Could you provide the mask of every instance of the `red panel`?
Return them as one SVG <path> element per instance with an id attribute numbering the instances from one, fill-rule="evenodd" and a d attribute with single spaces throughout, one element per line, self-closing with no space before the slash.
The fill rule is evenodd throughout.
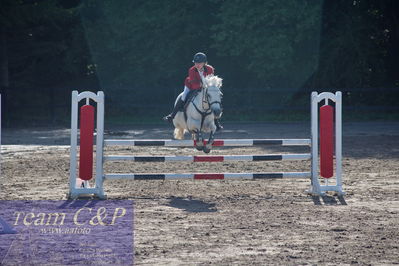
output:
<path id="1" fill-rule="evenodd" d="M 79 169 L 79 175 L 80 179 L 85 180 L 91 180 L 93 173 L 93 147 L 94 125 L 94 114 L 95 108 L 90 105 L 85 105 L 81 107 L 80 114 L 80 146 Z"/>
<path id="2" fill-rule="evenodd" d="M 224 174 L 195 174 L 194 177 L 194 179 L 224 179 Z"/>
<path id="3" fill-rule="evenodd" d="M 325 178 L 329 178 L 333 176 L 334 169 L 333 167 L 334 138 L 333 140 L 334 135 L 333 131 L 334 127 L 333 123 L 333 118 L 334 108 L 329 105 L 325 105 L 320 108 L 320 175 Z"/>
<path id="4" fill-rule="evenodd" d="M 222 140 L 215 140 L 212 146 L 224 146 L 224 141 Z"/>
<path id="5" fill-rule="evenodd" d="M 211 145 L 214 146 L 224 146 L 224 141 L 222 140 L 215 140 L 213 144 Z M 194 146 L 197 146 L 197 142 L 198 141 L 194 140 Z M 207 144 L 207 140 L 206 140 L 203 141 L 205 146 Z"/>
<path id="6" fill-rule="evenodd" d="M 224 156 L 194 156 L 194 162 L 223 162 L 224 160 Z"/>

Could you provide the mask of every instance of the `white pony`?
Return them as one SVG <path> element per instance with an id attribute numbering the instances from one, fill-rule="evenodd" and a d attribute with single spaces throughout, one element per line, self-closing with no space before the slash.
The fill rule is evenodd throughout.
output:
<path id="1" fill-rule="evenodd" d="M 206 153 L 209 153 L 212 147 L 214 140 L 214 134 L 216 130 L 216 126 L 214 120 L 216 118 L 220 118 L 222 114 L 222 107 L 221 100 L 223 95 L 220 89 L 222 85 L 222 78 L 214 75 L 207 75 L 203 81 L 203 89 L 199 91 L 197 95 L 193 97 L 187 105 L 185 112 L 181 111 L 178 112 L 173 120 L 173 123 L 175 127 L 174 134 L 174 139 L 184 139 L 184 132 L 191 132 L 193 140 L 196 140 L 196 147 L 198 150 L 202 150 Z M 202 133 L 210 133 L 209 140 L 205 143 L 202 136 Z M 177 99 L 182 95 L 181 93 Z"/>

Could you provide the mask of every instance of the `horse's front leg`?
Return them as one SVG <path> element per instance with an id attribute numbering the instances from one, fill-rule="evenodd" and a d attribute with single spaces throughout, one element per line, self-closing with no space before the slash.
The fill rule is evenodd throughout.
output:
<path id="1" fill-rule="evenodd" d="M 196 119 L 189 119 L 188 122 L 188 128 L 190 132 L 192 132 L 195 144 L 194 144 L 196 149 L 199 150 L 203 150 L 203 146 L 204 146 L 202 133 L 200 129 L 201 121 Z"/>
<path id="2" fill-rule="evenodd" d="M 200 151 L 204 149 L 204 146 L 203 139 L 201 131 L 197 130 L 194 131 L 195 148 Z"/>
<path id="3" fill-rule="evenodd" d="M 209 153 L 211 151 L 213 143 L 214 143 L 214 135 L 215 131 L 211 131 L 209 137 L 209 138 L 204 148 L 203 149 L 203 150 L 205 153 Z"/>
<path id="4" fill-rule="evenodd" d="M 216 130 L 216 125 L 215 125 L 213 117 L 212 117 L 208 120 L 207 127 L 210 131 L 210 133 L 209 138 L 205 146 L 203 151 L 206 153 L 209 153 L 211 150 L 213 146 L 214 140 L 215 140 L 214 138 Z"/>

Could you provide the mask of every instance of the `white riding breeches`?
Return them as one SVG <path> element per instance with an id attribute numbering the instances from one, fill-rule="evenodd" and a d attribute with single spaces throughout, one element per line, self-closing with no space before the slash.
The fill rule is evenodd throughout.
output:
<path id="1" fill-rule="evenodd" d="M 187 96 L 190 91 L 190 89 L 189 88 L 185 86 L 184 89 L 181 99 L 184 101 L 186 100 Z"/>

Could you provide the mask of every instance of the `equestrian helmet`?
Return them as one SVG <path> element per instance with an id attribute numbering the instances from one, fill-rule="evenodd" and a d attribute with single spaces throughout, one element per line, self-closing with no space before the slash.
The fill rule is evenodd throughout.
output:
<path id="1" fill-rule="evenodd" d="M 193 59 L 193 63 L 206 63 L 207 61 L 207 57 L 204 53 L 200 52 L 199 52 L 195 54 Z"/>

